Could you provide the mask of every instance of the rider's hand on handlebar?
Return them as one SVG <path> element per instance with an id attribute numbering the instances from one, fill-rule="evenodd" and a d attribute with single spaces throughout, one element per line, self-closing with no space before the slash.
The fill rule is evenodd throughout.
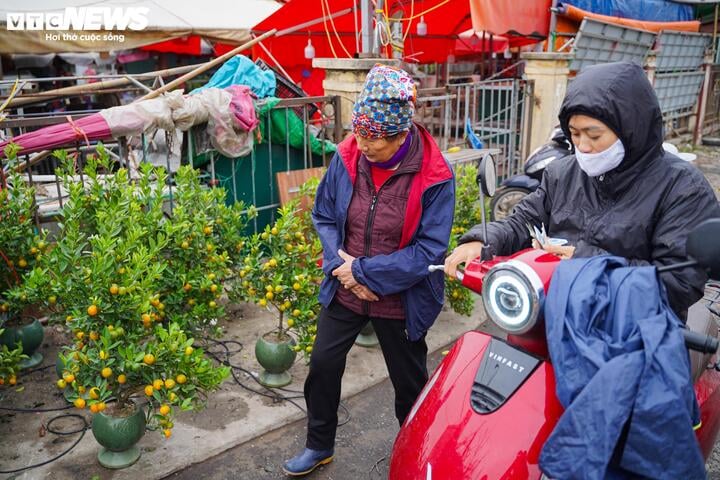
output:
<path id="1" fill-rule="evenodd" d="M 574 254 L 575 248 L 574 246 L 569 246 L 567 245 L 563 246 L 548 244 L 541 245 L 537 240 L 532 240 L 533 248 L 540 249 L 544 250 L 557 256 L 564 260 L 572 258 Z"/>
<path id="2" fill-rule="evenodd" d="M 445 274 L 454 279 L 456 278 L 457 268 L 460 264 L 466 265 L 475 259 L 481 256 L 482 253 L 483 243 L 478 241 L 470 242 L 457 246 L 453 251 L 445 260 Z"/>

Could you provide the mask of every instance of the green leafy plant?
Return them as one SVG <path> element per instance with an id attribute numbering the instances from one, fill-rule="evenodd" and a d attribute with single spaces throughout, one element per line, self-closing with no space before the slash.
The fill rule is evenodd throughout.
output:
<path id="1" fill-rule="evenodd" d="M 6 174 L 0 167 L 0 312 L 7 315 L 0 315 L 0 326 L 17 321 L 22 310 L 34 301 L 21 288 L 26 276 L 47 251 L 48 245 L 44 234 L 37 233 L 34 223 L 34 216 L 37 210 L 35 202 L 35 191 L 13 168 Z M 11 144 L 4 150 L 8 163 L 12 165 L 16 161 L 17 146 Z"/>
<path id="2" fill-rule="evenodd" d="M 132 178 L 126 169 L 112 170 L 113 165 L 101 145 L 97 155 L 89 158 L 81 180 L 73 176 L 75 166 L 63 151 L 55 153 L 63 166 L 59 174 L 70 196 L 61 213 L 59 240 L 47 257 L 28 277 L 27 289 L 49 291 L 56 297 L 55 312 L 73 332 L 74 343 L 62 349 L 61 356 L 64 365 L 63 378 L 58 381 L 58 388 L 72 388 L 71 401 L 79 408 L 89 407 L 94 413 L 103 411 L 111 398 L 116 399 L 115 409 L 120 412 L 131 407 L 130 396 L 143 391 L 157 412 L 152 415 L 167 436 L 171 435 L 173 409 L 193 409 L 202 404 L 205 395 L 216 388 L 229 373 L 227 368 L 214 366 L 200 349 L 192 347 L 194 341 L 181 326 L 188 324 L 188 309 L 172 309 L 166 302 L 171 295 L 167 290 L 167 272 L 173 265 L 169 246 L 185 227 L 168 220 L 164 212 L 166 175 L 163 169 L 141 164 L 137 178 Z"/>
<path id="3" fill-rule="evenodd" d="M 481 204 L 479 200 L 479 189 L 476 179 L 478 167 L 474 164 L 466 164 L 457 166 L 456 173 L 456 197 L 455 216 L 450 239 L 448 253 L 456 247 L 461 236 L 467 232 L 471 227 L 480 223 L 482 218 Z M 445 282 L 446 297 L 450 306 L 455 312 L 468 316 L 472 314 L 475 302 L 475 297 L 471 291 L 460 284 L 457 280 L 446 277 Z"/>
<path id="4" fill-rule="evenodd" d="M 294 333 L 297 338 L 294 349 L 307 355 L 311 353 L 317 329 L 316 322 L 320 307 L 318 300 L 319 286 L 322 279 L 322 271 L 318 263 L 322 255 L 320 242 L 311 221 L 309 209 L 301 207 L 302 198 L 307 198 L 306 203 L 311 204 L 318 182 L 315 178 L 301 187 L 300 196 L 279 209 L 277 221 L 272 225 L 267 225 L 263 232 L 253 235 L 247 242 L 247 253 L 238 272 L 238 279 L 233 288 L 231 298 L 254 303 L 272 310 L 277 314 L 277 326 L 275 330 L 278 340 L 282 340 L 287 331 Z"/>
<path id="5" fill-rule="evenodd" d="M 0 386 L 5 385 L 12 386 L 16 385 L 19 372 L 18 363 L 23 359 L 28 357 L 22 353 L 22 346 L 20 345 L 11 350 L 5 345 L 0 345 Z M 0 329 L 0 336 L 3 332 L 3 329 Z"/>
<path id="6" fill-rule="evenodd" d="M 12 167 L 7 175 L 0 164 L 0 336 L 3 326 L 16 326 L 20 324 L 22 311 L 34 301 L 22 288 L 30 271 L 46 251 L 47 245 L 44 235 L 37 234 L 33 221 L 37 208 L 35 201 L 35 191 Z M 0 384 L 16 385 L 20 360 L 28 358 L 22 351 L 22 344 L 12 347 L 0 345 Z M 16 162 L 17 146 L 10 144 L 5 150 L 6 161 L 11 167 Z"/>
<path id="7" fill-rule="evenodd" d="M 172 219 L 173 228 L 169 240 L 162 253 L 167 261 L 168 267 L 163 274 L 160 289 L 166 309 L 174 315 L 174 319 L 186 328 L 193 331 L 213 329 L 215 334 L 219 333 L 215 321 L 225 315 L 220 299 L 224 291 L 224 283 L 232 274 L 231 267 L 242 259 L 245 245 L 244 231 L 248 221 L 256 214 L 253 208 L 244 214 L 245 206 L 241 201 L 230 206 L 224 204 L 225 192 L 219 188 L 207 188 L 200 183 L 198 172 L 190 167 L 181 167 L 175 175 L 174 205 Z"/>

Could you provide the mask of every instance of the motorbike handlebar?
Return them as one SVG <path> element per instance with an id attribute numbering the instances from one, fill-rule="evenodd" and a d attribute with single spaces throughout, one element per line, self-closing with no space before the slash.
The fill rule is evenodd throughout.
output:
<path id="1" fill-rule="evenodd" d="M 691 350 L 709 354 L 714 353 L 718 350 L 720 343 L 717 338 L 685 329 L 682 331 L 686 347 Z"/>
<path id="2" fill-rule="evenodd" d="M 432 272 L 439 271 L 444 271 L 444 265 L 429 265 L 428 267 L 428 271 L 432 273 Z M 464 278 L 464 272 L 461 270 L 459 268 L 456 272 L 456 278 L 460 281 L 462 282 Z"/>
<path id="3" fill-rule="evenodd" d="M 682 331 L 686 347 L 691 350 L 707 354 L 716 353 L 720 344 L 718 338 L 684 329 Z M 430 265 L 427 271 L 432 272 L 440 270 L 444 270 L 444 265 Z M 456 273 L 458 280 L 462 281 L 464 276 L 463 272 L 459 270 Z"/>

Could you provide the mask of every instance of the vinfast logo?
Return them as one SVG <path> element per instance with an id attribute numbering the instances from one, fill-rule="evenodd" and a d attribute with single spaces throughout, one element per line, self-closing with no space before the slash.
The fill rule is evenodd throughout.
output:
<path id="1" fill-rule="evenodd" d="M 146 7 L 113 8 L 109 7 L 66 7 L 64 11 L 56 12 L 23 12 L 7 13 L 6 20 L 6 30 L 70 30 L 87 31 L 110 30 L 144 30 L 148 25 L 147 15 L 150 9 Z"/>
<path id="2" fill-rule="evenodd" d="M 490 351 L 488 354 L 488 358 L 494 360 L 500 364 L 517 371 L 521 373 L 525 370 L 525 366 L 523 366 L 503 356 Z"/>

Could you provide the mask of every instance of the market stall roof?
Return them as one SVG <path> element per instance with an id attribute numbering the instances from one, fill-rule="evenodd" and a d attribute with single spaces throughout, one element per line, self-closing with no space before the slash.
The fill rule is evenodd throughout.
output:
<path id="1" fill-rule="evenodd" d="M 526 0 L 520 3 L 512 0 L 469 0 L 472 21 L 472 25 L 475 31 L 483 31 L 506 36 L 543 37 L 547 36 L 549 28 L 551 0 Z"/>
<path id="2" fill-rule="evenodd" d="M 234 2 L 219 0 L 204 0 L 200 2 L 188 0 L 27 0 L 21 6 L 16 2 L 4 2 L 0 7 L 0 53 L 30 53 L 35 54 L 65 52 L 92 52 L 130 49 L 159 42 L 196 35 L 211 40 L 240 44 L 250 39 L 250 28 L 283 5 L 275 0 L 245 0 Z M 101 19 L 108 8 L 112 15 L 128 15 L 139 12 L 147 21 L 147 26 L 141 30 L 128 29 L 107 31 L 103 30 L 49 30 L 7 29 L 8 14 L 43 14 L 46 22 L 49 14 L 60 14 L 68 17 L 68 8 L 70 16 L 94 14 L 100 10 Z M 97 38 L 87 38 L 94 33 Z M 76 34 L 69 37 L 63 34 Z"/>
<path id="3" fill-rule="evenodd" d="M 274 38 L 264 41 L 264 45 L 280 64 L 290 66 L 309 62 L 304 57 L 304 50 L 309 38 L 315 49 L 316 57 L 334 57 L 347 58 L 356 55 L 361 48 L 359 0 L 320 0 L 309 2 L 305 0 L 290 0 L 287 4 L 254 27 L 252 31 L 258 35 L 276 27 L 278 33 Z M 399 13 L 404 32 L 409 31 L 404 44 L 404 57 L 423 62 L 444 61 L 451 54 L 459 35 L 472 27 L 468 0 L 389 0 L 386 12 L 389 17 Z M 417 35 L 417 25 L 422 18 L 427 27 L 427 34 L 423 36 Z M 268 58 L 262 48 L 254 47 L 253 55 Z"/>

